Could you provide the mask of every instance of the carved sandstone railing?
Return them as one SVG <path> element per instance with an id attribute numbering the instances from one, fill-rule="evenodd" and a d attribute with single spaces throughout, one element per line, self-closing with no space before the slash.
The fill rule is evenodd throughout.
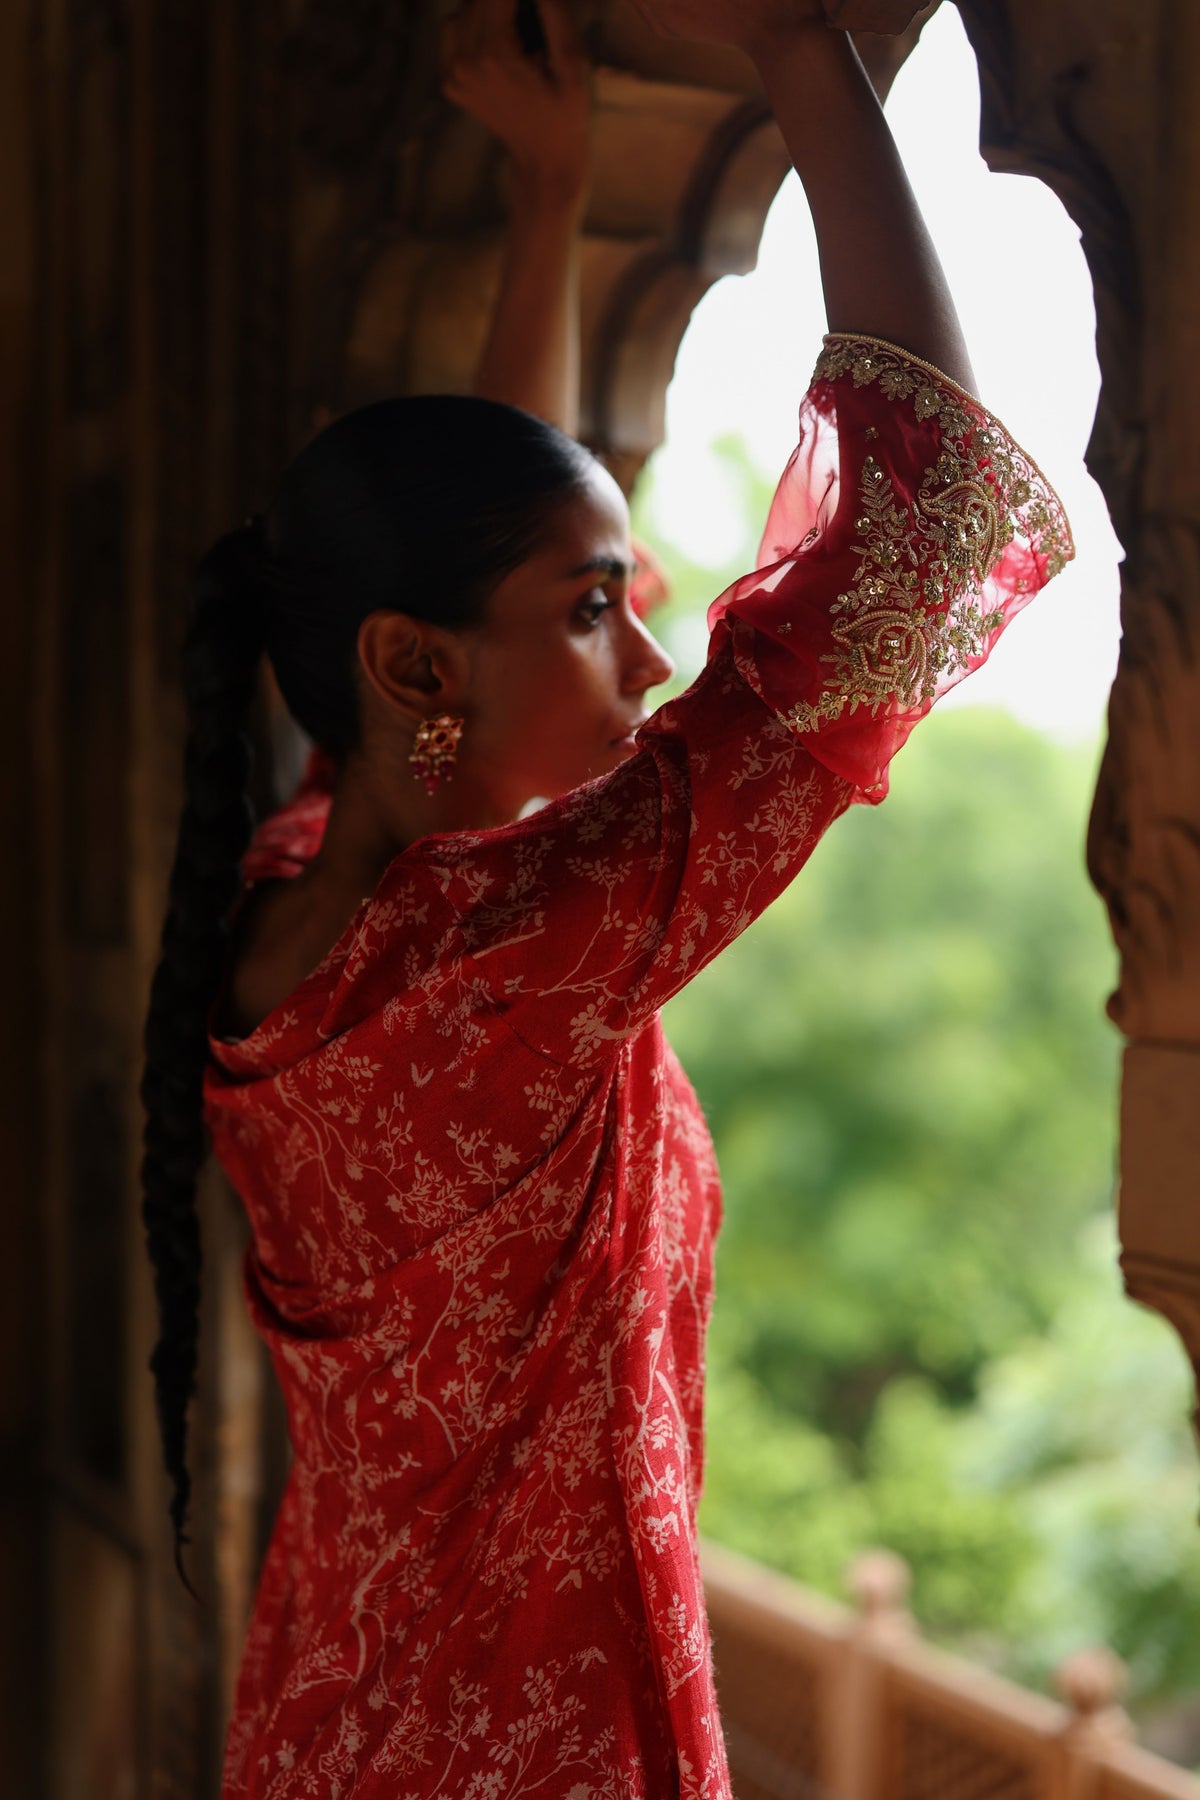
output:
<path id="1" fill-rule="evenodd" d="M 884 1550 L 867 1553 L 851 1569 L 852 1611 L 750 1560 L 705 1543 L 703 1560 L 721 1706 L 737 1800 L 1200 1800 L 1200 1781 L 1132 1743 L 1132 1728 L 1119 1703 L 1125 1675 L 1119 1659 L 1106 1649 L 1083 1650 L 1060 1667 L 1060 1704 L 920 1642 L 907 1608 L 908 1572 L 904 1562 Z"/>

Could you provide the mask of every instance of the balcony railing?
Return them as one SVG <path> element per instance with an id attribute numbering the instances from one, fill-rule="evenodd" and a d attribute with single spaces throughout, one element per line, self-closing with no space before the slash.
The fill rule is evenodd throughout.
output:
<path id="1" fill-rule="evenodd" d="M 1180 1768 L 1135 1746 L 1129 1721 L 1120 1706 L 1125 1671 L 1116 1655 L 1101 1649 L 1081 1652 L 1062 1665 L 1057 1682 L 1063 1703 L 1038 1695 L 921 1642 L 906 1608 L 909 1572 L 900 1559 L 882 1551 L 859 1558 L 851 1574 L 855 1608 L 844 1608 L 733 1552 L 706 1543 L 703 1556 L 719 1691 L 737 1800 L 1200 1800 L 1200 1783 Z"/>

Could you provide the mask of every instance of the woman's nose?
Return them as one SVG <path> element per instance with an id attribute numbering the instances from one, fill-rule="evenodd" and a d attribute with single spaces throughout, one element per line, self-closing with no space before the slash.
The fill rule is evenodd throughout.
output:
<path id="1" fill-rule="evenodd" d="M 632 691 L 639 691 L 660 685 L 670 680 L 675 672 L 675 664 L 669 654 L 635 614 L 630 614 L 630 631 L 629 646 L 626 662 L 626 687 Z"/>

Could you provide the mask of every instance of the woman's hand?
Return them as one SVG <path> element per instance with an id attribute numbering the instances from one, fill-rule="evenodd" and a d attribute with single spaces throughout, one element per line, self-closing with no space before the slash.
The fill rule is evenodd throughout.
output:
<path id="1" fill-rule="evenodd" d="M 445 35 L 445 94 L 491 130 L 509 152 L 512 164 L 507 251 L 491 328 L 476 375 L 475 392 L 482 397 L 522 407 L 574 433 L 578 426 L 580 349 L 579 242 L 591 175 L 591 70 L 575 32 L 565 0 L 532 0 L 546 49 L 537 55 L 523 49 L 517 29 L 517 0 L 467 0 Z"/>
<path id="2" fill-rule="evenodd" d="M 509 151 L 518 180 L 548 196 L 577 201 L 586 194 L 591 168 L 591 72 L 564 0 L 534 0 L 546 44 L 545 57 L 532 56 L 522 49 L 516 25 L 516 0 L 469 0 L 447 27 L 444 45 L 444 91 L 447 97 L 485 125 Z"/>
<path id="3" fill-rule="evenodd" d="M 633 0 L 645 19 L 662 33 L 735 46 L 753 55 L 775 42 L 795 34 L 797 30 L 828 26 L 823 0 Z"/>

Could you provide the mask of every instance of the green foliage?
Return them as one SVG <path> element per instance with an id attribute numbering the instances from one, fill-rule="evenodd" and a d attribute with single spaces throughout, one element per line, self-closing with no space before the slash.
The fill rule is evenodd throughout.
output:
<path id="1" fill-rule="evenodd" d="M 1048 1333 L 1017 1344 L 984 1372 L 978 1406 L 961 1430 L 957 1451 L 960 1479 L 972 1488 L 1016 1493 L 1038 1548 L 1036 1576 L 1023 1595 L 1024 1629 L 1015 1664 L 1029 1678 L 1040 1679 L 1080 1641 L 1106 1641 L 1130 1664 L 1134 1696 L 1161 1699 L 1194 1694 L 1200 1686 L 1200 1553 L 1196 1538 L 1196 1454 L 1186 1425 L 1193 1383 L 1179 1344 L 1164 1322 L 1130 1306 L 1119 1291 L 1112 1220 L 1107 1216 L 1092 1221 L 1079 1239 L 1077 1264 Z"/>
<path id="2" fill-rule="evenodd" d="M 970 1397 L 983 1362 L 1053 1316 L 1079 1225 L 1108 1198 L 1116 1046 L 1099 1013 L 1111 973 L 1102 922 L 1075 852 L 1087 760 L 1054 751 L 1003 715 L 963 710 L 928 722 L 905 750 L 888 804 L 841 820 L 790 893 L 671 1009 L 668 1021 L 713 1126 L 727 1173 L 729 1203 L 721 1269 L 723 1288 L 756 1295 L 755 1321 L 742 1338 L 740 1360 L 776 1401 L 860 1446 L 879 1391 L 899 1374 L 925 1372 L 954 1400 Z"/>
<path id="3" fill-rule="evenodd" d="M 695 1084 L 715 1135 L 727 1190 L 709 1378 L 709 1466 L 701 1526 L 713 1536 L 832 1592 L 855 1551 L 883 1542 L 913 1564 L 915 1610 L 928 1632 L 1028 1679 L 1043 1680 L 1057 1659 L 1084 1641 L 1107 1641 L 1132 1663 L 1136 1696 L 1163 1701 L 1200 1682 L 1200 1562 L 1194 1540 L 1196 1470 L 1186 1431 L 1183 1363 L 1167 1330 L 1120 1298 L 1111 1226 L 1118 1041 L 1102 1014 L 1115 963 L 1101 909 L 1086 880 L 1081 850 L 1095 755 L 1057 746 L 998 710 L 948 708 L 924 723 L 897 761 L 889 801 L 840 820 L 790 891 L 668 1009 L 667 1028 Z M 736 567 L 707 571 L 674 556 L 656 529 L 652 478 L 638 505 L 638 527 L 664 551 L 678 594 L 662 625 L 674 653 L 695 645 L 695 612 L 748 565 L 752 532 Z M 716 449 L 760 521 L 769 492 L 735 440 Z"/>

